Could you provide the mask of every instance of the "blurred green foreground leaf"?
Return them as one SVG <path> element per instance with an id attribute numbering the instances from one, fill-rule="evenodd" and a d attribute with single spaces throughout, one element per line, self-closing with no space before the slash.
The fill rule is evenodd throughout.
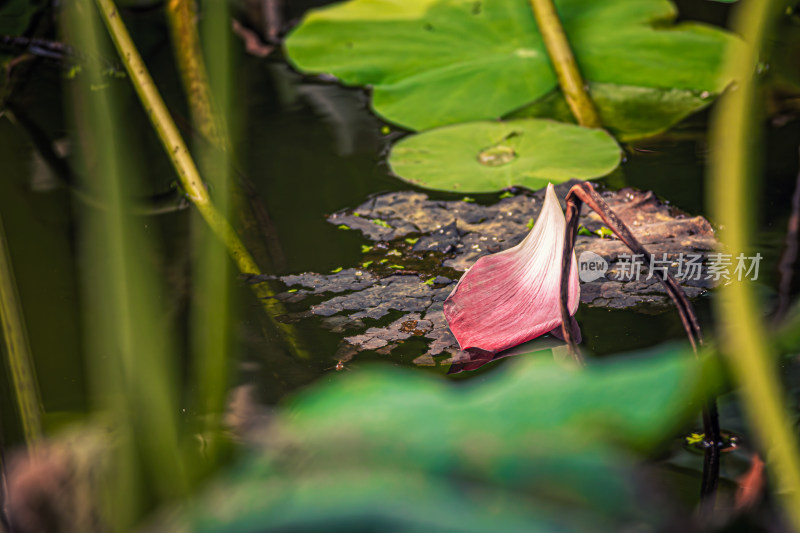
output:
<path id="1" fill-rule="evenodd" d="M 709 392 L 710 370 L 685 352 L 675 349 L 655 355 L 594 364 L 584 370 L 571 370 L 554 363 L 549 352 L 524 357 L 479 384 L 459 385 L 396 369 L 380 368 L 343 375 L 336 383 L 313 388 L 295 400 L 269 428 L 263 443 L 253 454 L 169 523 L 156 527 L 156 531 L 254 532 L 267 531 L 498 531 L 610 531 L 639 523 L 664 524 L 669 512 L 644 496 L 633 474 L 643 453 L 663 443 L 699 408 L 699 401 Z"/>

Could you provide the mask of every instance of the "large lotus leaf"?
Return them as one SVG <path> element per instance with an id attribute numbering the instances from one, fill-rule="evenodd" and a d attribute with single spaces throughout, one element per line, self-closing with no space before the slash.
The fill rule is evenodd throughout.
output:
<path id="1" fill-rule="evenodd" d="M 620 527 L 663 530 L 665 511 L 642 496 L 634 471 L 642 456 L 636 451 L 648 451 L 668 438 L 696 412 L 715 381 L 708 364 L 698 364 L 689 351 L 674 349 L 665 352 L 593 364 L 581 370 L 559 366 L 548 353 L 526 356 L 480 383 L 454 385 L 429 376 L 395 369 L 361 370 L 337 377 L 334 383 L 312 388 L 272 420 L 261 448 L 189 509 L 178 520 L 153 531 L 315 531 L 322 527 L 328 531 L 618 531 Z"/>
<path id="2" fill-rule="evenodd" d="M 593 83 L 589 86 L 592 99 L 598 111 L 604 127 L 622 141 L 631 141 L 660 133 L 677 123 L 688 115 L 709 105 L 715 96 L 711 93 L 680 89 L 660 89 L 636 86 L 624 86 L 602 83 Z M 545 117 L 571 122 L 575 120 L 560 90 L 557 89 L 532 104 L 510 114 L 508 118 L 536 118 Z"/>
<path id="3" fill-rule="evenodd" d="M 546 186 L 548 182 L 558 183 L 573 178 L 588 179 L 609 174 L 620 162 L 620 150 L 613 138 L 604 131 L 546 120 L 527 119 L 505 122 L 476 122 L 442 127 L 404 138 L 393 147 L 389 160 L 393 172 L 401 178 L 426 188 L 475 192 L 490 192 L 516 185 L 536 189 Z"/>
<path id="4" fill-rule="evenodd" d="M 286 49 L 293 64 L 302 71 L 331 74 L 351 85 L 370 85 L 373 89 L 373 107 L 378 114 L 399 125 L 418 130 L 459 122 L 500 117 L 551 93 L 558 84 L 527 0 L 355 0 L 310 12 L 286 41 Z M 694 23 L 670 24 L 677 14 L 669 0 L 555 0 L 562 22 L 587 82 L 653 89 L 719 93 L 729 81 L 720 75 L 725 46 L 735 40 L 729 33 Z"/>

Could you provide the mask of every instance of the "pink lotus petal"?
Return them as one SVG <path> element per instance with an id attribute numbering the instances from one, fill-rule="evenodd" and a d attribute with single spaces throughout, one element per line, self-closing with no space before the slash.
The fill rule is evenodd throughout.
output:
<path id="1" fill-rule="evenodd" d="M 561 259 L 566 221 L 551 183 L 547 188 L 543 207 L 535 224 L 528 236 L 517 246 L 498 253 L 480 258 L 462 277 L 444 304 L 444 313 L 450 327 L 462 350 L 479 349 L 487 352 L 496 353 L 528 341 L 552 330 L 561 324 L 559 301 Z M 579 287 L 577 263 L 573 253 L 569 289 L 568 304 L 571 316 L 576 312 L 579 302 Z"/>

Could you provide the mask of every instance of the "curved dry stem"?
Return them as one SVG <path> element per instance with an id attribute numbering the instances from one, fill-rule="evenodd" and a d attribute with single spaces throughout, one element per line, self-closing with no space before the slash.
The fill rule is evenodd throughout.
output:
<path id="1" fill-rule="evenodd" d="M 561 297 L 562 331 L 571 355 L 578 360 L 582 360 L 570 322 L 564 318 L 569 316 L 566 297 L 573 251 L 578 229 L 578 222 L 581 208 L 584 203 L 599 215 L 604 222 L 634 254 L 641 254 L 647 264 L 651 264 L 651 255 L 636 238 L 628 227 L 613 211 L 588 181 L 572 187 L 566 197 L 567 208 L 564 247 L 562 258 Z M 707 513 L 713 510 L 714 499 L 718 482 L 721 434 L 719 426 L 716 398 L 710 398 L 702 410 L 706 447 L 701 492 L 703 510 Z M 696 356 L 698 347 L 703 345 L 702 334 L 694 308 L 680 285 L 666 270 L 660 270 L 657 277 L 676 306 L 688 338 Z"/>
<path id="2" fill-rule="evenodd" d="M 577 196 L 573 196 L 571 201 L 567 201 L 565 218 L 566 223 L 564 244 L 561 267 L 560 306 L 562 322 L 562 334 L 566 343 L 571 356 L 580 366 L 584 366 L 585 362 L 578 346 L 576 324 L 572 318 L 568 305 L 569 278 L 571 273 L 573 251 L 578 229 L 578 223 L 582 202 Z"/>

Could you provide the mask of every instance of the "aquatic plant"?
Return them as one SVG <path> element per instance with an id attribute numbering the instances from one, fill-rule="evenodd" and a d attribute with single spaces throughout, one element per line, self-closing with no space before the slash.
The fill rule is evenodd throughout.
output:
<path id="1" fill-rule="evenodd" d="M 673 24 L 677 11 L 668 0 L 618 0 L 599 2 L 585 0 L 538 1 L 518 0 L 451 2 L 440 0 L 352 0 L 311 11 L 286 40 L 285 48 L 293 65 L 303 72 L 333 75 L 344 84 L 370 86 L 374 112 L 405 129 L 423 131 L 414 138 L 399 143 L 390 158 L 393 170 L 401 178 L 426 187 L 472 192 L 488 190 L 497 183 L 482 165 L 467 166 L 467 152 L 477 159 L 479 152 L 504 143 L 503 134 L 486 134 L 498 125 L 480 120 L 504 118 L 547 118 L 578 123 L 587 129 L 603 127 L 623 141 L 658 134 L 693 112 L 705 107 L 732 81 L 721 68 L 724 50 L 739 43 L 729 32 L 696 23 Z M 513 184 L 538 188 L 545 184 L 530 177 L 553 170 L 533 156 L 497 160 Z M 604 176 L 616 166 L 605 166 L 619 149 L 609 143 L 603 151 L 588 152 L 581 157 L 591 164 L 567 177 L 549 175 L 551 181 Z M 459 173 L 431 181 L 426 149 L 432 154 L 452 153 L 464 156 Z M 524 150 L 523 157 L 536 150 L 551 156 L 575 156 L 574 140 L 555 136 L 544 145 Z M 486 136 L 483 146 L 473 146 L 464 135 Z M 469 122 L 463 129 L 422 130 Z M 412 144 L 416 150 L 410 155 L 404 153 Z"/>
<path id="2" fill-rule="evenodd" d="M 716 359 L 702 357 L 696 365 L 689 350 L 678 347 L 591 363 L 580 373 L 531 354 L 465 385 L 391 368 L 330 373 L 332 384 L 312 388 L 271 412 L 273 424 L 237 434 L 250 439 L 250 455 L 204 495 L 187 503 L 162 530 L 245 531 L 388 528 L 434 531 L 700 529 L 690 511 L 669 499 L 672 491 L 647 469 L 661 468 L 653 461 L 717 389 L 720 372 Z M 46 478 L 60 495 L 91 494 L 106 506 L 102 515 L 119 531 L 135 526 L 153 508 L 199 487 L 198 462 L 210 470 L 219 462 L 222 405 L 228 386 L 224 372 L 230 363 L 228 305 L 228 256 L 209 226 L 196 216 L 203 243 L 191 269 L 197 273 L 185 380 L 174 377 L 184 355 L 173 343 L 160 304 L 167 299 L 150 261 L 153 245 L 123 205 L 137 176 L 132 161 L 138 139 L 123 137 L 125 118 L 113 97 L 121 94 L 92 83 L 98 79 L 96 64 L 74 86 L 82 104 L 80 144 L 97 156 L 95 172 L 88 172 L 87 185 L 102 192 L 109 210 L 81 212 L 80 235 L 91 330 L 87 336 L 96 411 L 105 410 L 114 419 L 111 433 L 102 425 L 91 459 L 99 457 L 94 486 L 70 463 L 70 479 Z M 571 121 L 572 111 L 548 74 L 550 83 L 522 113 L 545 113 L 549 119 L 508 120 L 513 112 L 493 110 L 492 120 L 455 124 L 399 142 L 390 162 L 399 174 L 415 166 L 428 172 L 412 178 L 425 187 L 448 189 L 457 184 L 464 203 L 485 201 L 462 193 L 507 187 L 518 179 L 531 188 L 548 178 L 600 176 L 619 164 L 620 150 L 608 132 L 551 121 Z M 664 126 L 684 111 L 706 105 L 723 85 L 699 89 L 622 85 L 594 76 L 591 51 L 632 48 L 631 57 L 663 68 L 642 43 L 656 43 L 673 52 L 678 63 L 719 53 L 718 39 L 735 44 L 730 35 L 694 25 L 665 26 L 668 3 L 651 0 L 593 2 L 563 0 L 557 3 L 601 121 L 620 141 Z M 460 335 L 463 346 L 496 351 L 569 318 L 578 302 L 574 254 L 559 265 L 559 242 L 566 243 L 564 220 L 550 187 L 541 215 L 523 244 L 475 265 L 447 301 L 448 314 L 461 299 L 474 301 L 460 311 L 495 323 L 482 338 Z M 724 347 L 731 355 L 738 382 L 745 385 L 746 411 L 759 433 L 787 512 L 797 524 L 797 448 L 765 347 L 797 352 L 797 316 L 778 347 L 759 327 L 760 306 L 737 286 L 732 303 L 719 302 L 734 333 Z M 474 53 L 479 19 L 510 6 L 521 14 L 523 2 L 359 1 L 358 5 L 395 6 L 396 11 L 379 12 L 387 19 L 410 6 L 424 6 L 414 24 L 438 10 L 449 10 L 431 26 L 408 31 L 428 32 L 434 41 L 461 24 L 462 48 Z M 751 166 L 739 158 L 755 125 L 744 119 L 719 122 L 733 137 L 720 136 L 715 180 L 724 191 L 717 211 L 743 247 L 741 172 Z M 73 24 L 90 55 L 102 34 L 96 20 L 90 25 L 81 16 L 96 13 L 89 2 L 72 2 Z M 549 303 L 565 263 L 573 270 L 563 285 L 566 313 L 554 317 L 532 304 L 540 294 Z M 496 62 L 510 72 L 532 60 L 547 62 L 538 40 L 533 47 L 514 45 L 517 58 Z M 423 157 L 438 136 L 452 131 L 473 140 Z M 477 170 L 479 179 L 453 163 L 452 180 L 433 163 L 453 147 L 458 163 Z M 748 34 L 759 44 L 768 25 L 767 11 L 742 11 L 754 22 Z M 422 80 L 413 77 L 375 85 L 384 99 Z M 409 67 L 426 77 L 415 61 L 438 59 L 416 54 L 420 39 L 403 42 Z M 753 101 L 752 85 L 740 85 L 735 110 L 724 113 L 737 118 Z M 368 217 L 360 222 L 386 234 L 400 230 L 398 220 Z M 369 255 L 362 268 L 386 260 L 385 271 L 400 272 L 409 265 L 400 259 Z M 749 79 L 755 69 L 757 48 L 741 58 L 739 77 Z M 224 34 L 225 4 L 211 2 L 219 36 Z M 222 212 L 226 175 L 208 193 Z M 127 16 L 107 0 L 98 0 L 108 19 Z M 695 54 L 682 54 L 667 40 L 678 33 Z M 43 448 L 67 457 L 70 447 L 58 447 L 50 433 Z M 526 328 L 506 328 L 509 318 L 536 317 Z M 492 56 L 466 66 L 477 72 L 496 63 Z M 449 86 L 454 94 L 484 82 L 479 79 Z M 6 297 L 14 281 L 7 268 L 0 275 Z M 425 241 L 426 235 L 411 233 L 403 241 L 410 247 Z M 716 446 L 716 438 L 692 430 L 696 441 Z M 713 518 L 736 517 L 725 505 L 719 505 Z M 636 28 L 607 23 L 627 18 L 641 22 Z M 424 284 L 447 290 L 437 277 L 428 277 Z M 482 112 L 496 103 L 489 97 L 484 108 L 473 102 L 468 107 Z M 569 138 L 571 153 L 561 151 L 561 134 Z M 444 114 L 452 103 L 441 97 L 436 102 Z M 23 313 L 7 339 L 22 331 Z M 512 83 L 533 84 L 527 72 Z M 212 85 L 219 75 L 224 69 L 209 69 Z M 465 329 L 477 331 L 484 323 L 464 323 Z M 591 50 L 584 43 L 608 37 Z M 631 37 L 624 45 L 613 41 L 619 35 Z M 75 531 L 99 530 L 82 523 Z M 200 173 L 214 175 L 198 160 Z M 405 333 L 417 336 L 416 321 Z M 711 80 L 718 68 L 703 73 Z"/>

